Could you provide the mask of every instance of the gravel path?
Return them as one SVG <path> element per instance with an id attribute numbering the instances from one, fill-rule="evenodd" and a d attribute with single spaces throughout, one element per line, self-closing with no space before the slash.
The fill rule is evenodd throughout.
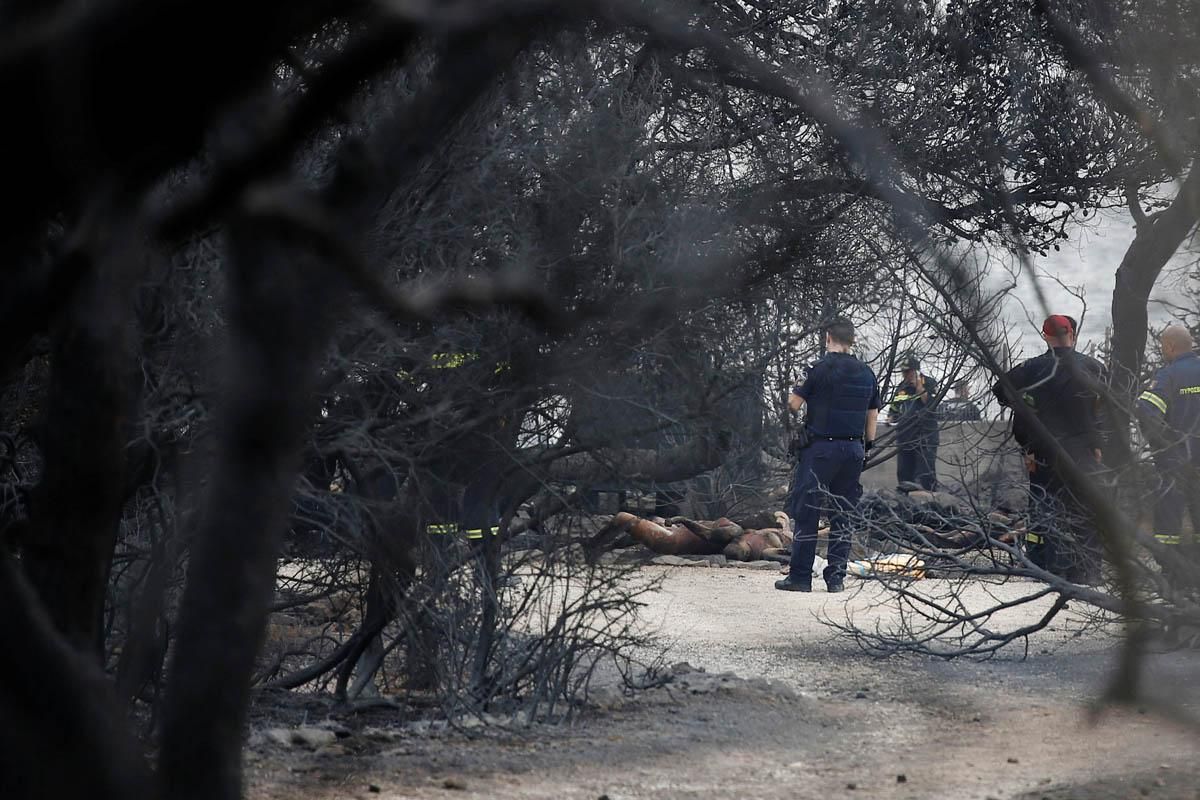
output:
<path id="1" fill-rule="evenodd" d="M 494 736 L 476 740 L 412 738 L 387 746 L 343 746 L 309 754 L 263 750 L 251 754 L 254 798 L 313 797 L 454 797 L 631 799 L 636 798 L 1053 798 L 1200 798 L 1200 732 L 1182 729 L 1147 708 L 1127 708 L 1092 717 L 1085 711 L 1111 672 L 1116 639 L 1098 629 L 1075 637 L 1076 626 L 1064 622 L 1036 636 L 1027 659 L 1015 652 L 983 663 L 911 657 L 871 658 L 832 634 L 819 617 L 842 618 L 848 607 L 863 621 L 892 614 L 873 585 L 841 595 L 774 592 L 772 572 L 688 567 L 666 571 L 662 591 L 651 597 L 645 618 L 667 633 L 670 662 L 685 661 L 708 674 L 683 674 L 676 685 L 612 707 L 571 728 L 539 728 L 528 736 Z M 1177 652 L 1150 657 L 1148 687 L 1171 706 L 1200 715 L 1200 652 Z M 1006 597 L 1029 591 L 1033 584 L 1015 582 L 992 591 Z M 771 680 L 721 680 L 716 672 Z M 1038 608 L 1019 611 L 1032 620 Z"/>

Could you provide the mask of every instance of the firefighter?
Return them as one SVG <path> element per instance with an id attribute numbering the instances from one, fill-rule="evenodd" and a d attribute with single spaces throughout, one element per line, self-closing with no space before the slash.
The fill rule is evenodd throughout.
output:
<path id="1" fill-rule="evenodd" d="M 1051 315 L 1043 322 L 1042 335 L 1049 348 L 1045 353 L 1022 363 L 1006 373 L 1015 393 L 1009 394 L 1000 380 L 992 388 L 1000 403 L 1011 407 L 1021 403 L 1032 412 L 1066 453 L 1069 463 L 1062 463 L 1051 444 L 1014 415 L 1013 435 L 1023 452 L 1030 481 L 1030 522 L 1025 540 L 1027 556 L 1035 565 L 1078 584 L 1097 585 L 1100 581 L 1101 550 L 1089 512 L 1069 488 L 1064 473 L 1072 465 L 1086 475 L 1097 475 L 1101 468 L 1103 441 L 1099 388 L 1104 380 L 1104 367 L 1096 360 L 1076 352 L 1077 322 L 1067 315 Z"/>
<path id="2" fill-rule="evenodd" d="M 900 362 L 903 382 L 889 404 L 888 421 L 897 427 L 897 478 L 899 483 L 915 483 L 927 490 L 934 490 L 937 485 L 936 470 L 939 429 L 935 402 L 938 386 L 933 378 L 922 374 L 920 362 L 915 355 L 908 354 Z"/>
<path id="3" fill-rule="evenodd" d="M 1200 532 L 1200 488 L 1197 484 L 1197 476 L 1200 471 L 1200 359 L 1194 350 L 1195 344 L 1189 331 L 1181 325 L 1167 327 L 1161 336 L 1160 345 L 1165 366 L 1158 371 L 1150 387 L 1140 395 L 1137 406 L 1137 416 L 1144 434 L 1154 450 L 1161 486 L 1154 513 L 1154 535 L 1160 544 L 1171 546 L 1184 545 L 1183 524 L 1185 512 L 1190 506 L 1193 534 Z"/>
<path id="4" fill-rule="evenodd" d="M 795 412 L 807 405 L 805 424 L 807 440 L 801 450 L 786 511 L 796 523 L 788 576 L 774 584 L 778 590 L 810 592 L 817 542 L 818 518 L 829 500 L 830 524 L 828 563 L 823 575 L 828 592 L 842 592 L 851 543 L 848 516 L 863 493 L 859 481 L 866 453 L 874 443 L 880 399 L 874 371 L 850 353 L 855 337 L 854 327 L 848 320 L 838 319 L 826 326 L 826 355 L 809 369 L 804 381 L 792 389 L 788 407 Z"/>
<path id="5" fill-rule="evenodd" d="M 480 582 L 486 585 L 496 580 L 496 586 L 517 585 L 516 576 L 499 576 L 497 559 L 502 511 L 503 456 L 496 448 L 490 431 L 480 431 L 453 418 L 451 423 L 462 430 L 434 430 L 429 434 L 438 437 L 446 452 L 426 469 L 414 473 L 426 510 L 425 531 L 440 558 L 444 559 L 464 541 L 475 560 Z M 481 380 L 490 385 L 509 370 L 508 363 L 492 364 L 481 359 L 479 354 L 468 349 L 433 353 L 419 383 L 414 376 L 408 376 L 417 386 L 417 391 L 436 391 L 435 401 L 442 399 L 442 395 L 478 386 Z"/>

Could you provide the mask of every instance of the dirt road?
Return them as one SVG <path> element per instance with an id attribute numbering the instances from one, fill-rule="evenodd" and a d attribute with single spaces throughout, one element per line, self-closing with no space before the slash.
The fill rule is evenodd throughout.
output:
<path id="1" fill-rule="evenodd" d="M 645 612 L 647 620 L 669 633 L 670 661 L 686 661 L 708 674 L 682 674 L 678 683 L 629 703 L 616 702 L 574 727 L 481 738 L 413 736 L 385 744 L 358 742 L 355 737 L 309 754 L 261 748 L 251 755 L 252 797 L 515 798 L 938 798 L 1200 798 L 1200 732 L 1184 730 L 1148 709 L 1129 708 L 1089 718 L 1085 706 L 1099 693 L 1113 663 L 1115 638 L 1099 630 L 1075 638 L 1073 625 L 1061 625 L 1036 637 L 1026 660 L 1016 651 L 985 663 L 907 657 L 871 658 L 833 636 L 818 616 L 840 616 L 848 606 L 866 616 L 888 614 L 871 588 L 842 595 L 777 593 L 771 587 L 775 574 L 742 570 L 687 568 L 671 572 Z M 1149 688 L 1176 707 L 1200 714 L 1200 653 L 1178 652 L 1151 657 Z M 724 671 L 769 678 L 773 683 L 718 678 Z M 999 592 L 1029 590 L 1015 583 Z"/>

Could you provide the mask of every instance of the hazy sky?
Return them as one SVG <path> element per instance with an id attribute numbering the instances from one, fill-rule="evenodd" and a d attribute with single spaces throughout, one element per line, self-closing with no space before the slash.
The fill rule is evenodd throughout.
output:
<path id="1" fill-rule="evenodd" d="M 1076 229 L 1070 239 L 1062 243 L 1060 251 L 1052 251 L 1045 257 L 1035 257 L 1034 264 L 1039 273 L 1038 281 L 1047 298 L 1051 313 L 1064 313 L 1078 318 L 1085 312 L 1083 303 L 1059 286 L 1050 276 L 1056 276 L 1066 284 L 1082 288 L 1087 307 L 1082 327 L 1081 348 L 1102 341 L 1111 320 L 1111 308 L 1115 271 L 1134 236 L 1133 225 L 1127 213 L 1109 212 Z M 1021 341 L 1028 357 L 1045 348 L 1038 337 L 1038 329 L 1024 322 L 1027 313 L 1039 321 L 1044 317 L 1032 281 L 1023 275 L 1008 304 L 1007 313 L 1010 319 L 1021 324 L 1024 334 Z M 1151 297 L 1155 298 L 1178 302 L 1182 300 L 1177 280 L 1162 280 Z M 1151 303 L 1151 321 L 1162 322 L 1167 316 L 1162 306 Z M 1177 256 L 1172 265 L 1182 265 L 1189 260 L 1187 256 Z"/>
<path id="2" fill-rule="evenodd" d="M 1035 256 L 1033 261 L 1036 277 L 1021 273 L 1016 289 L 1007 295 L 1003 303 L 1004 314 L 1012 324 L 1019 352 L 1012 353 L 1014 362 L 1042 353 L 1046 346 L 1040 336 L 1040 325 L 1046 314 L 1038 300 L 1034 282 L 1041 286 L 1051 313 L 1063 313 L 1082 320 L 1080 349 L 1086 351 L 1103 341 L 1110 323 L 1115 272 L 1134 237 L 1134 230 L 1127 213 L 1112 211 L 1077 227 L 1057 251 L 1050 251 L 1046 257 Z M 1150 308 L 1151 322 L 1160 324 L 1169 317 L 1157 299 L 1178 303 L 1183 302 L 1178 276 L 1181 267 L 1198 257 L 1194 253 L 1176 256 L 1152 294 Z M 1005 286 L 1012 279 L 1003 265 L 1016 263 L 1009 255 L 991 252 L 988 260 L 995 288 Z M 991 378 L 976 372 L 972 380 L 972 394 L 981 401 L 989 401 Z M 940 378 L 944 365 L 932 360 L 925 364 L 926 373 Z M 1072 287 L 1082 294 L 1082 300 L 1071 292 Z M 876 341 L 875 345 L 890 344 Z"/>

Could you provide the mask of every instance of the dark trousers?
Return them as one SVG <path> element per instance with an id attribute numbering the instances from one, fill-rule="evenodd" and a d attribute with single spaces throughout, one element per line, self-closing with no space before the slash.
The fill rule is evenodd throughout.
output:
<path id="1" fill-rule="evenodd" d="M 1190 512 L 1194 536 L 1200 533 L 1200 470 L 1193 469 L 1186 461 L 1162 459 L 1159 463 L 1160 484 L 1154 511 L 1154 533 L 1159 540 L 1169 544 L 1191 544 L 1182 540 L 1185 514 Z"/>
<path id="2" fill-rule="evenodd" d="M 422 482 L 422 495 L 428 505 L 425 529 L 431 549 L 433 560 L 430 573 L 443 581 L 447 576 L 446 567 L 462 556 L 461 550 L 464 544 L 475 569 L 476 578 L 481 586 L 490 586 L 498 572 L 498 537 L 500 520 L 498 493 L 496 488 L 499 472 L 485 463 L 471 477 L 465 487 L 431 475 Z"/>
<path id="3" fill-rule="evenodd" d="M 827 558 L 829 563 L 824 573 L 826 582 L 840 582 L 844 577 L 851 545 L 849 513 L 853 511 L 862 494 L 860 479 L 865 451 L 861 442 L 817 440 L 803 451 L 797 467 L 792 491 L 788 499 L 787 511 L 796 523 L 790 565 L 790 574 L 793 580 L 806 583 L 811 581 L 812 569 L 816 553 L 819 517 L 824 510 L 831 520 Z"/>
<path id="4" fill-rule="evenodd" d="M 898 482 L 910 482 L 918 484 L 927 490 L 933 491 L 937 485 L 936 471 L 937 445 L 905 445 L 900 448 L 897 454 L 897 476 Z"/>
<path id="5" fill-rule="evenodd" d="M 1030 476 L 1029 522 L 1025 550 L 1031 561 L 1043 569 L 1070 580 L 1077 580 L 1098 574 L 1102 558 L 1100 541 L 1095 528 L 1094 516 L 1069 488 L 1054 465 L 1039 456 L 1035 470 Z M 1089 454 L 1081 453 L 1075 460 L 1076 466 L 1093 479 L 1099 473 L 1099 466 Z"/>
<path id="6" fill-rule="evenodd" d="M 1166 577 L 1179 586 L 1195 586 L 1200 573 L 1196 571 L 1200 565 L 1200 469 L 1194 468 L 1184 459 L 1160 455 L 1158 460 L 1160 485 L 1158 489 L 1154 511 L 1154 536 L 1158 543 L 1166 548 L 1165 553 L 1155 553 Z M 1192 536 L 1184 536 L 1184 520 L 1189 511 L 1192 525 Z"/>

